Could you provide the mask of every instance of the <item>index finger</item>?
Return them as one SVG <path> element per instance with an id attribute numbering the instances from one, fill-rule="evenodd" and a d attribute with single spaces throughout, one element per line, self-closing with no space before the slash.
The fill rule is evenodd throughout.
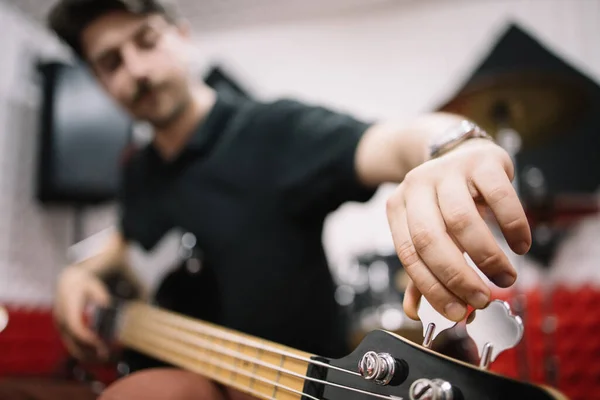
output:
<path id="1" fill-rule="evenodd" d="M 516 191 L 503 169 L 495 168 L 483 168 L 475 170 L 472 177 L 472 183 L 488 205 L 495 217 L 503 234 L 512 250 L 518 254 L 525 254 L 530 248 L 532 241 L 531 233 L 525 212 Z"/>
<path id="2" fill-rule="evenodd" d="M 65 314 L 65 323 L 69 332 L 73 336 L 79 341 L 89 345 L 98 347 L 102 345 L 102 343 L 98 336 L 93 331 L 93 330 L 85 325 L 82 314 L 74 302 L 73 302 L 66 305 Z"/>

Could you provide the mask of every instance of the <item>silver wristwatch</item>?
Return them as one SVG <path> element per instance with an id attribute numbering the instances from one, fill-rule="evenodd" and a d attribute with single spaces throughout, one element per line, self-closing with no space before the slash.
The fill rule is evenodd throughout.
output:
<path id="1" fill-rule="evenodd" d="M 464 120 L 456 126 L 444 132 L 439 136 L 434 138 L 430 144 L 429 151 L 430 158 L 436 158 L 459 145 L 461 143 L 469 139 L 476 138 L 483 138 L 493 140 L 493 138 L 486 132 L 473 122 L 466 120 Z"/>

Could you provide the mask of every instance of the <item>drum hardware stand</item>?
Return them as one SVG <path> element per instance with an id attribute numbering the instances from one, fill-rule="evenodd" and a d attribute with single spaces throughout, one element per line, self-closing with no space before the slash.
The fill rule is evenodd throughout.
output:
<path id="1" fill-rule="evenodd" d="M 523 202 L 522 187 L 533 202 L 544 201 L 547 191 L 543 174 L 538 168 L 532 167 L 526 168 L 523 172 L 522 186 L 519 172 L 517 158 L 522 143 L 519 133 L 510 127 L 509 118 L 509 109 L 506 103 L 498 103 L 494 112 L 494 117 L 498 126 L 497 137 L 499 143 L 509 154 L 513 162 L 515 172 L 513 181 L 513 185 L 518 197 Z M 544 336 L 544 369 L 545 379 L 548 384 L 556 386 L 557 382 L 558 365 L 554 356 L 553 334 L 556 328 L 556 318 L 551 312 L 551 292 L 547 285 L 542 284 L 542 311 L 543 316 L 542 328 Z M 527 316 L 527 296 L 522 286 L 517 282 L 514 287 L 515 292 L 513 302 L 514 312 L 525 321 Z M 530 380 L 527 341 L 523 340 L 517 347 L 519 374 L 520 378 L 525 381 Z M 524 256 L 518 255 L 515 259 L 515 267 L 518 272 L 522 272 Z M 532 228 L 532 234 L 544 234 L 537 229 L 545 229 L 545 221 L 540 221 L 542 225 Z"/>
<path id="2" fill-rule="evenodd" d="M 518 132 L 511 127 L 510 120 L 510 110 L 509 105 L 505 102 L 500 101 L 496 103 L 495 107 L 492 111 L 492 116 L 497 125 L 496 137 L 498 144 L 507 151 L 513 161 L 514 171 L 513 185 L 519 199 L 521 199 L 519 173 L 517 160 L 517 156 L 521 148 L 522 139 Z M 514 285 L 514 296 L 511 307 L 516 315 L 520 316 L 523 321 L 526 321 L 526 317 L 527 299 L 526 294 L 517 280 Z M 521 380 L 529 381 L 529 367 L 526 340 L 522 340 L 516 347 L 518 363 L 519 376 Z M 514 266 L 518 273 L 522 272 L 523 266 L 523 255 L 517 255 L 514 259 Z"/>
<path id="3" fill-rule="evenodd" d="M 544 335 L 544 372 L 546 383 L 554 387 L 558 386 L 559 364 L 555 349 L 555 335 L 557 324 L 557 317 L 552 313 L 551 304 L 552 296 L 550 288 L 545 288 L 543 295 L 542 311 L 544 316 L 542 324 L 542 332 Z"/>
<path id="4" fill-rule="evenodd" d="M 554 334 L 556 330 L 557 320 L 556 316 L 552 313 L 552 284 L 540 283 L 541 291 L 541 306 L 542 322 L 541 327 L 544 343 L 544 374 L 546 383 L 555 387 L 558 383 L 558 361 L 555 355 Z M 541 170 L 531 166 L 524 174 L 524 181 L 530 193 L 533 203 L 543 203 L 548 194 L 544 176 Z M 540 225 L 533 230 L 533 234 L 540 234 L 540 229 L 551 229 L 546 225 L 549 218 L 548 212 L 544 212 L 541 219 L 536 222 Z"/>

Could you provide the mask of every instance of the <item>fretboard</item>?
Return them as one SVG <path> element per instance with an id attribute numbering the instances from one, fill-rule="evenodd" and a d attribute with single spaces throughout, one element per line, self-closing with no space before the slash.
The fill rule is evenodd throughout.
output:
<path id="1" fill-rule="evenodd" d="M 141 303 L 129 303 L 123 308 L 117 329 L 117 338 L 124 345 L 150 356 L 186 370 L 194 372 L 258 398 L 284 400 L 301 399 L 309 365 L 312 355 L 215 325 L 170 312 Z"/>

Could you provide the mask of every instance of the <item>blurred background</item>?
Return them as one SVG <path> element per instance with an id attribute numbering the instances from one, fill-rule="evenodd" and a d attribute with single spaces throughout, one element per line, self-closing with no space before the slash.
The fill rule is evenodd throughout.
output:
<path id="1" fill-rule="evenodd" d="M 494 296 L 508 300 L 525 321 L 526 334 L 520 347 L 503 354 L 492 366 L 492 370 L 524 380 L 556 386 L 572 398 L 591 399 L 600 389 L 600 311 L 600 216 L 598 212 L 600 177 L 600 0 L 256 0 L 185 0 L 178 3 L 191 23 L 197 44 L 195 58 L 199 75 L 219 90 L 234 90 L 264 101 L 286 96 L 348 112 L 365 119 L 408 119 L 422 112 L 445 110 L 463 113 L 484 126 L 516 157 L 518 187 L 532 224 L 535 243 L 529 256 L 517 258 L 505 247 L 521 274 L 516 289 L 497 291 Z M 114 201 L 120 164 L 130 148 L 149 139 L 146 127 L 133 124 L 108 101 L 62 45 L 45 29 L 44 20 L 50 0 L 0 0 L 0 246 L 0 302 L 9 312 L 8 328 L 0 334 L 0 376 L 51 376 L 72 371 L 53 326 L 50 312 L 56 276 L 65 265 L 89 254 L 112 228 L 116 220 Z M 323 239 L 338 286 L 337 300 L 345 307 L 352 322 L 354 343 L 370 330 L 383 327 L 420 342 L 421 325 L 406 319 L 400 306 L 406 279 L 394 251 L 385 214 L 385 202 L 394 186 L 383 186 L 369 204 L 346 204 L 329 217 Z M 152 253 L 132 249 L 133 264 L 146 283 L 155 286 L 186 257 L 181 251 L 183 232 L 171 232 Z M 473 349 L 460 326 L 441 337 L 438 350 L 468 361 L 473 357 Z M 113 376 L 110 368 L 97 371 L 89 381 L 109 382 Z M 74 378 L 86 379 L 80 370 Z"/>

